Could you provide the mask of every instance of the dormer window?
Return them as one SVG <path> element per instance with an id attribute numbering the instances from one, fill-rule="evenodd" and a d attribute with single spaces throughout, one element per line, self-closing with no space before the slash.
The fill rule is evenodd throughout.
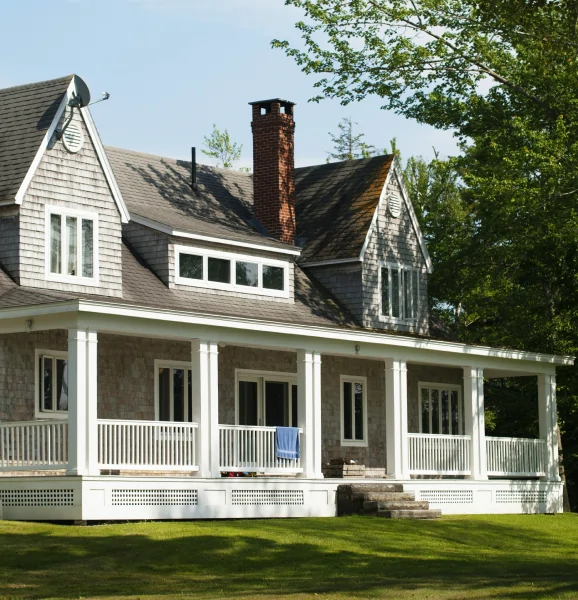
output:
<path id="1" fill-rule="evenodd" d="M 52 281 L 56 281 L 86 285 L 98 285 L 98 215 L 95 213 L 76 211 L 59 207 L 46 206 L 46 278 Z"/>
<path id="2" fill-rule="evenodd" d="M 175 246 L 176 270 L 175 283 L 181 285 L 219 289 L 223 289 L 252 294 L 289 298 L 289 265 L 284 262 L 264 258 L 219 251 L 183 246 Z"/>
<path id="3" fill-rule="evenodd" d="M 415 322 L 419 312 L 419 273 L 418 269 L 391 264 L 382 264 L 380 268 L 380 313 L 382 319 L 410 322 Z"/>

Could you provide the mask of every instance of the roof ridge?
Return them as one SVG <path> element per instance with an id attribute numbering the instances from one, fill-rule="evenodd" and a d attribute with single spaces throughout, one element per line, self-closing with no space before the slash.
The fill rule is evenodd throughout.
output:
<path id="1" fill-rule="evenodd" d="M 384 159 L 393 160 L 394 154 L 390 153 L 391 154 L 382 154 L 374 156 L 363 158 L 353 159 L 349 159 L 341 161 L 331 162 L 322 163 L 314 165 L 310 165 L 299 167 L 295 167 L 295 171 L 314 168 L 323 168 L 336 167 L 345 163 L 358 164 L 364 161 L 368 162 L 379 159 Z"/>
<path id="2" fill-rule="evenodd" d="M 50 83 L 54 83 L 54 84 L 66 81 L 67 80 L 71 81 L 75 74 L 71 74 L 66 76 L 58 78 L 47 80 L 7 87 L 5 88 L 0 88 L 0 93 L 5 92 L 24 89 L 44 85 Z"/>

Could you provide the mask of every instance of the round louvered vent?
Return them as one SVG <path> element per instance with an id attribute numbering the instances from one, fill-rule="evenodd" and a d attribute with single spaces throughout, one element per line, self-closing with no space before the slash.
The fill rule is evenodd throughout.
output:
<path id="1" fill-rule="evenodd" d="M 80 127 L 74 123 L 70 123 L 66 129 L 63 134 L 62 140 L 65 147 L 69 152 L 74 153 L 78 152 L 82 148 L 84 141 L 84 136 Z"/>
<path id="2" fill-rule="evenodd" d="M 390 215 L 395 218 L 399 217 L 401 213 L 401 199 L 397 196 L 393 195 L 388 198 L 388 204 Z"/>

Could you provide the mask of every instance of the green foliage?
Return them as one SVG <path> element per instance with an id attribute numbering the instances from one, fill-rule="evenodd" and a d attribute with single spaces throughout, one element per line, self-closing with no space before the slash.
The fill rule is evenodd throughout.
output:
<path id="1" fill-rule="evenodd" d="M 383 100 L 383 107 L 438 128 L 454 130 L 462 153 L 447 163 L 410 164 L 406 173 L 434 259 L 435 270 L 430 284 L 436 307 L 464 341 L 561 354 L 578 354 L 578 41 L 578 6 L 575 1 L 495 0 L 285 0 L 304 11 L 306 20 L 297 23 L 304 44 L 300 49 L 278 39 L 272 44 L 283 49 L 308 73 L 318 76 L 316 101 L 324 97 L 337 98 L 344 104 L 373 95 Z M 574 487 L 574 500 L 578 500 L 578 368 L 558 370 L 559 415 L 570 485 Z M 443 187 L 454 176 L 459 194 Z"/>
<path id="2" fill-rule="evenodd" d="M 242 149 L 242 145 L 231 142 L 230 136 L 226 128 L 222 133 L 214 123 L 211 135 L 204 137 L 204 144 L 207 149 L 202 149 L 202 153 L 217 160 L 217 166 L 224 168 L 232 168 L 234 162 L 240 160 Z"/>
<path id="3" fill-rule="evenodd" d="M 375 147 L 370 145 L 363 141 L 364 133 L 354 134 L 354 125 L 358 124 L 353 122 L 351 117 L 348 118 L 343 118 L 338 125 L 339 130 L 339 134 L 335 135 L 330 132 L 329 135 L 334 147 L 334 152 L 328 152 L 327 163 L 332 160 L 339 161 L 367 158 L 373 155 L 375 151 Z"/>

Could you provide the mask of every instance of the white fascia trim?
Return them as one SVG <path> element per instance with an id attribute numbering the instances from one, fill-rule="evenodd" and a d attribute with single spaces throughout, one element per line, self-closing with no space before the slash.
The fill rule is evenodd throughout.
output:
<path id="1" fill-rule="evenodd" d="M 134 215 L 130 218 L 132 222 L 139 224 L 172 236 L 220 244 L 223 245 L 234 246 L 280 254 L 286 254 L 296 256 L 301 255 L 301 250 L 295 249 L 276 248 L 257 244 L 243 242 L 191 233 L 176 230 L 171 227 L 138 215 Z"/>
<path id="2" fill-rule="evenodd" d="M 111 303 L 85 300 L 75 300 L 47 305 L 0 309 L 0 320 L 29 317 L 70 312 L 117 316 L 132 318 L 139 318 L 201 326 L 225 327 L 233 329 L 248 329 L 255 331 L 315 338 L 333 339 L 357 343 L 365 342 L 392 347 L 411 348 L 475 356 L 522 360 L 561 366 L 573 366 L 575 357 L 567 355 L 555 355 L 481 346 L 472 346 L 460 343 L 407 337 L 367 331 L 338 329 L 306 325 L 292 325 L 231 317 L 198 314 L 194 315 L 181 311 L 172 311 L 143 307 L 130 307 Z"/>
<path id="3" fill-rule="evenodd" d="M 339 259 L 320 261 L 316 261 L 303 263 L 299 263 L 299 266 L 304 267 L 330 266 L 335 264 L 358 263 L 362 262 L 362 258 L 358 257 L 356 258 Z"/>
<path id="4" fill-rule="evenodd" d="M 128 223 L 130 220 L 130 215 L 121 193 L 100 138 L 88 107 L 82 107 L 80 111 L 91 140 L 95 149 L 106 179 L 110 187 L 112 195 L 114 199 L 120 214 L 122 223 Z"/>
<path id="5" fill-rule="evenodd" d="M 433 264 L 429 254 L 412 204 L 402 178 L 397 176 L 397 172 L 399 167 L 397 157 L 394 157 L 392 165 L 385 180 L 380 197 L 369 228 L 358 260 L 363 261 L 372 234 L 375 228 L 379 212 L 385 200 L 387 187 L 391 177 L 395 175 L 399 183 L 404 203 L 408 210 L 408 213 L 425 261 L 428 275 L 433 272 Z"/>
<path id="6" fill-rule="evenodd" d="M 15 203 L 21 205 L 24 197 L 32 180 L 47 147 L 65 110 L 74 87 L 74 77 L 72 77 L 70 83 L 50 126 L 45 135 L 30 166 L 25 176 L 15 197 Z"/>

